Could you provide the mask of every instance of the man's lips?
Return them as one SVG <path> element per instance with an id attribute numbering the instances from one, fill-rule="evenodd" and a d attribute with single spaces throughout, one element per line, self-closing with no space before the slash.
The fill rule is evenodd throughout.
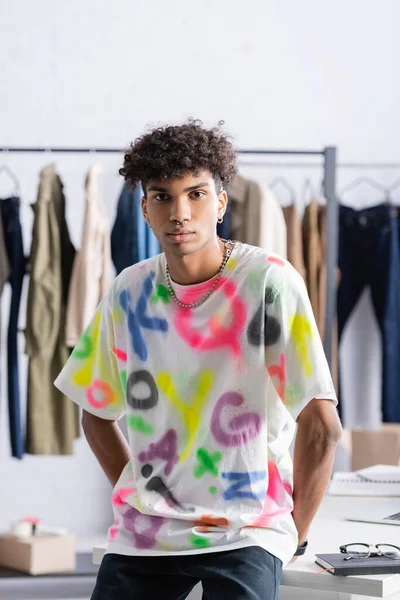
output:
<path id="1" fill-rule="evenodd" d="M 193 236 L 194 232 L 187 230 L 181 230 L 183 231 L 167 233 L 169 238 L 176 242 L 184 242 L 189 241 L 189 239 Z"/>

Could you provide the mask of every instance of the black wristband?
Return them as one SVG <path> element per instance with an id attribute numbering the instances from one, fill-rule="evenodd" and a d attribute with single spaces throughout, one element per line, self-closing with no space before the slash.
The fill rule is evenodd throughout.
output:
<path id="1" fill-rule="evenodd" d="M 302 544 L 298 546 L 294 556 L 300 556 L 305 554 L 308 544 L 308 542 L 306 539 Z"/>

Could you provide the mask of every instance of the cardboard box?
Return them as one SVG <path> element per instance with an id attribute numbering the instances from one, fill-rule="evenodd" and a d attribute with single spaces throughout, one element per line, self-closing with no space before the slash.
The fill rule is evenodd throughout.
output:
<path id="1" fill-rule="evenodd" d="M 59 535 L 49 534 L 39 534 L 25 538 L 19 538 L 10 534 L 0 534 L 0 566 L 18 570 L 33 575 L 37 575 L 50 573 L 74 571 L 76 568 L 76 536 L 73 534 Z"/>
<path id="2" fill-rule="evenodd" d="M 352 460 L 351 469 L 354 471 L 377 464 L 396 465 L 400 465 L 400 425 L 396 424 L 383 424 L 379 430 L 352 430 L 351 435 Z"/>

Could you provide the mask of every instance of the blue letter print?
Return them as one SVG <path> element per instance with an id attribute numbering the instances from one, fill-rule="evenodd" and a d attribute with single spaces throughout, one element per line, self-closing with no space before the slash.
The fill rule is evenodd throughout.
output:
<path id="1" fill-rule="evenodd" d="M 245 472 L 241 473 L 235 472 L 228 472 L 222 473 L 222 477 L 230 481 L 234 481 L 236 482 L 225 490 L 223 497 L 226 500 L 232 500 L 236 498 L 248 498 L 256 500 L 264 499 L 266 495 L 265 487 L 261 492 L 256 493 L 249 491 L 241 491 L 242 488 L 249 486 L 253 483 L 261 481 L 266 478 L 267 472 L 265 471 L 260 471 L 258 472 Z"/>
<path id="2" fill-rule="evenodd" d="M 153 290 L 152 280 L 155 276 L 155 272 L 151 272 L 144 282 L 141 294 L 134 312 L 130 306 L 130 294 L 128 290 L 122 291 L 120 295 L 120 303 L 127 316 L 127 321 L 134 352 L 138 355 L 141 360 L 146 361 L 148 354 L 147 347 L 142 333 L 141 328 L 151 329 L 151 330 L 164 332 L 168 331 L 168 324 L 166 320 L 155 317 L 150 317 L 145 314 L 147 307 L 147 301 Z"/>

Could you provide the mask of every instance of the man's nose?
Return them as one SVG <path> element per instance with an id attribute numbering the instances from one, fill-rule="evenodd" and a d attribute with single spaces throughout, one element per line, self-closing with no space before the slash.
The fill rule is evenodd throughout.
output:
<path id="1" fill-rule="evenodd" d="M 191 217 L 191 213 L 189 203 L 186 199 L 177 199 L 172 203 L 171 207 L 170 220 L 173 221 L 180 221 L 178 222 L 190 221 Z"/>

